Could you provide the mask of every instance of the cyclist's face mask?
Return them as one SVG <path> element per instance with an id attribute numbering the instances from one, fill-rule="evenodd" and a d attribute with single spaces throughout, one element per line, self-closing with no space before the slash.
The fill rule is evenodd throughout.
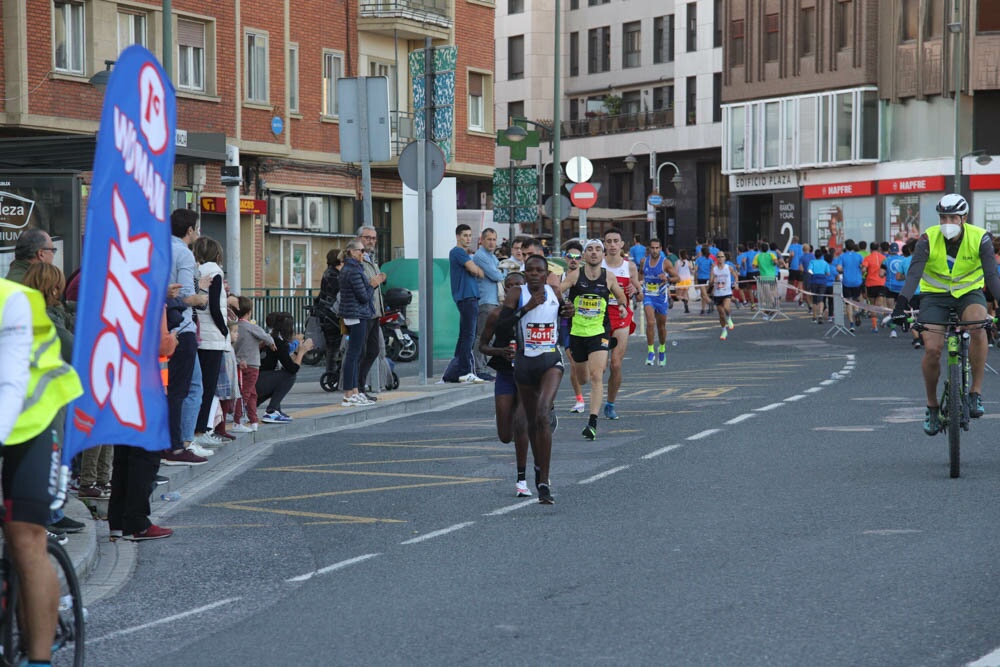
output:
<path id="1" fill-rule="evenodd" d="M 940 229 L 944 237 L 949 240 L 953 240 L 961 234 L 961 225 L 953 223 L 940 223 Z"/>

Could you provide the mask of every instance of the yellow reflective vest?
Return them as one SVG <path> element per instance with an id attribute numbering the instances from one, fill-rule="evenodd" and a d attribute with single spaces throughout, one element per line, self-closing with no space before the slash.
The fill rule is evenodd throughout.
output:
<path id="1" fill-rule="evenodd" d="M 929 254 L 920 283 L 920 293 L 948 293 L 957 298 L 975 289 L 982 289 L 984 285 L 984 274 L 979 252 L 980 246 L 985 230 L 970 224 L 963 224 L 964 234 L 953 266 L 949 270 L 945 239 L 938 226 L 929 227 L 926 231 L 929 243 Z"/>
<path id="2" fill-rule="evenodd" d="M 3 312 L 10 297 L 17 292 L 27 295 L 31 309 L 33 332 L 27 391 L 21 411 L 12 431 L 3 445 L 16 445 L 29 441 L 50 426 L 60 409 L 82 394 L 83 390 L 79 379 L 73 368 L 62 359 L 60 342 L 54 325 L 46 313 L 44 298 L 39 292 L 8 280 L 0 279 L 0 323 L 3 319 Z"/>

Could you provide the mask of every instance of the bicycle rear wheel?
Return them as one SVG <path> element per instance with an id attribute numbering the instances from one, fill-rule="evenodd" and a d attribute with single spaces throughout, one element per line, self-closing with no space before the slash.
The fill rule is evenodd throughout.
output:
<path id="1" fill-rule="evenodd" d="M 947 405 L 949 456 L 950 466 L 950 478 L 956 478 L 960 477 L 960 446 L 962 411 L 962 371 L 961 364 L 953 364 L 948 365 Z"/>

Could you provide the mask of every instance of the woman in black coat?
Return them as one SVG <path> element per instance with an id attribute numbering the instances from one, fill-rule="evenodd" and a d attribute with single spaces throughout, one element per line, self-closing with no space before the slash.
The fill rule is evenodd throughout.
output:
<path id="1" fill-rule="evenodd" d="M 372 286 L 365 276 L 363 266 L 361 262 L 364 250 L 360 241 L 355 240 L 348 243 L 344 265 L 340 273 L 340 317 L 348 332 L 349 342 L 343 365 L 344 372 L 343 383 L 344 395 L 342 407 L 362 406 L 372 404 L 359 389 L 359 367 L 367 335 L 367 323 L 375 317 Z"/>
<path id="2" fill-rule="evenodd" d="M 340 317 L 332 311 L 340 290 L 340 271 L 343 261 L 340 250 L 334 249 L 327 252 L 327 268 L 324 273 L 321 280 L 320 292 L 314 303 L 314 313 L 319 320 L 325 341 L 326 357 L 326 373 L 333 373 L 336 369 L 336 358 L 342 339 Z"/>

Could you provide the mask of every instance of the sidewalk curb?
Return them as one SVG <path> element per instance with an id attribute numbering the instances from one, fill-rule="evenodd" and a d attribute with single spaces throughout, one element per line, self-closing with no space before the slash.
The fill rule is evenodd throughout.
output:
<path id="1" fill-rule="evenodd" d="M 245 458 L 248 447 L 276 445 L 280 443 L 354 427 L 370 422 L 390 420 L 409 415 L 446 409 L 493 395 L 493 383 L 450 386 L 414 386 L 406 389 L 431 389 L 426 394 L 396 399 L 391 391 L 382 393 L 376 405 L 359 408 L 341 408 L 331 395 L 331 405 L 309 410 L 318 414 L 295 417 L 294 421 L 286 424 L 262 424 L 258 432 L 239 436 L 237 440 L 214 450 L 215 454 L 203 465 L 161 466 L 160 474 L 169 477 L 169 482 L 154 488 L 152 502 L 154 515 L 167 503 L 159 499 L 160 495 L 207 476 L 235 458 Z M 138 544 L 127 542 L 107 546 L 126 547 L 123 554 L 120 549 L 102 549 L 97 539 L 108 540 L 107 523 L 95 520 L 89 508 L 75 496 L 70 495 L 64 510 L 67 515 L 86 524 L 84 531 L 71 536 L 65 548 L 73 563 L 82 587 L 88 588 L 85 602 L 89 604 L 112 594 L 126 582 L 135 565 Z M 107 564 L 101 562 L 103 550 L 105 558 L 113 554 L 115 563 Z M 112 572 L 116 563 L 121 563 L 128 572 Z M 100 581 L 92 582 L 88 579 L 100 570 Z M 294 417 L 296 408 L 289 408 Z"/>

